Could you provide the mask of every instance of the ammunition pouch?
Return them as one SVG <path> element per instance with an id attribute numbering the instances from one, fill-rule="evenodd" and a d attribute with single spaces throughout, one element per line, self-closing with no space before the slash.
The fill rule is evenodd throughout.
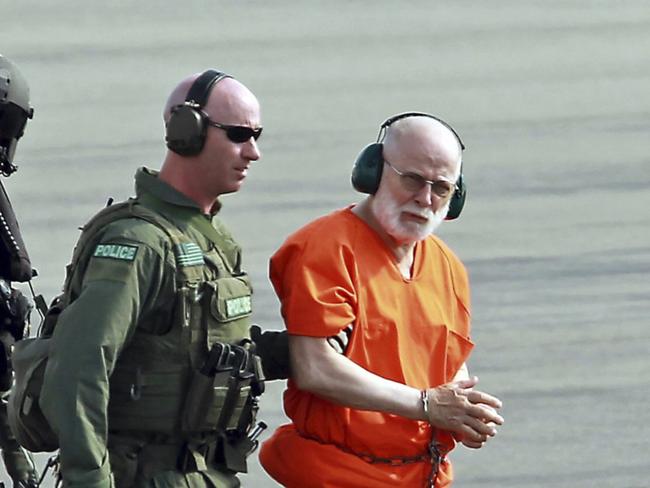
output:
<path id="1" fill-rule="evenodd" d="M 204 432 L 217 431 L 231 437 L 238 437 L 245 434 L 254 422 L 257 409 L 256 397 L 261 395 L 263 382 L 259 358 L 244 346 L 215 343 L 210 351 L 204 365 L 198 370 L 192 371 L 192 377 L 181 416 L 181 430 L 186 436 Z M 246 346 L 252 345 L 247 341 Z"/>
<path id="2" fill-rule="evenodd" d="M 226 435 L 228 439 L 244 437 L 254 422 L 257 409 L 257 398 L 263 391 L 263 377 L 259 357 L 254 354 L 254 346 L 250 340 L 244 339 L 237 344 L 232 341 L 247 337 L 250 324 L 252 287 L 248 276 L 244 272 L 229 276 L 225 273 L 214 280 L 205 282 L 199 289 L 200 299 L 187 301 L 187 307 L 195 312 L 190 315 L 195 322 L 200 317 L 200 325 L 193 321 L 189 329 L 205 331 L 209 352 L 194 356 L 187 393 L 180 417 L 180 431 L 187 438 L 206 432 L 216 432 Z"/>
<path id="3" fill-rule="evenodd" d="M 226 430 L 236 428 L 244 406 L 250 393 L 250 386 L 246 386 L 232 378 L 229 373 L 220 373 L 211 378 L 199 372 L 193 372 L 181 419 L 181 430 L 185 433 L 195 433 L 216 430 L 223 426 Z M 226 405 L 230 411 L 226 412 Z"/>
<path id="4" fill-rule="evenodd" d="M 224 276 L 205 283 L 202 291 L 203 315 L 204 321 L 203 329 L 207 331 L 207 342 L 208 346 L 218 342 L 230 343 L 237 339 L 248 336 L 248 332 L 252 310 L 251 296 L 252 288 L 248 275 L 243 273 L 235 276 Z"/>

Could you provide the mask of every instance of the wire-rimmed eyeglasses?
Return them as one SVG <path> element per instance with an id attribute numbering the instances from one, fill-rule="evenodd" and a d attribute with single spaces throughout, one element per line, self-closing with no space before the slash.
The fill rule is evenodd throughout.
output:
<path id="1" fill-rule="evenodd" d="M 441 180 L 431 181 L 416 173 L 410 172 L 404 172 L 398 169 L 385 159 L 385 163 L 397 174 L 404 189 L 410 192 L 415 193 L 419 192 L 427 185 L 431 186 L 431 190 L 438 198 L 447 198 L 451 197 L 458 187 L 456 184 L 445 180 Z"/>

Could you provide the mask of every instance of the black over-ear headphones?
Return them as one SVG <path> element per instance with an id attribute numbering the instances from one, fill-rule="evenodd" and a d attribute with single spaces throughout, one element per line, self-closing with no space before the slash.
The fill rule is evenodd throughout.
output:
<path id="1" fill-rule="evenodd" d="M 183 156 L 193 156 L 198 154 L 202 151 L 205 141 L 208 126 L 206 114 L 202 109 L 207 103 L 212 87 L 224 78 L 231 78 L 228 74 L 214 70 L 207 70 L 200 75 L 191 86 L 183 104 L 172 107 L 170 117 L 166 125 L 166 144 L 169 149 Z"/>
<path id="2" fill-rule="evenodd" d="M 356 159 L 352 172 L 351 179 L 353 187 L 359 192 L 369 194 L 375 194 L 379 186 L 384 165 L 383 150 L 383 141 L 385 137 L 387 128 L 399 120 L 406 118 L 419 116 L 431 118 L 439 122 L 449 129 L 457 139 L 462 151 L 465 147 L 459 135 L 449 124 L 437 117 L 430 114 L 419 112 L 407 112 L 390 117 L 381 124 L 376 142 L 365 147 Z M 464 180 L 461 164 L 461 170 L 459 178 L 456 184 L 456 189 L 451 199 L 446 220 L 456 219 L 460 214 L 465 202 L 467 190 Z"/>

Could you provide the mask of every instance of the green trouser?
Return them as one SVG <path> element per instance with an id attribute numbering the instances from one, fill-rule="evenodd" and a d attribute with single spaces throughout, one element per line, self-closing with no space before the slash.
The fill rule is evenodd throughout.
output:
<path id="1" fill-rule="evenodd" d="M 177 488 L 181 487 L 196 488 L 237 488 L 241 486 L 239 481 L 235 475 L 227 475 L 211 469 L 203 472 L 181 473 L 176 471 L 167 471 L 158 473 L 148 480 L 138 481 L 134 484 L 134 488 Z M 123 488 L 119 486 L 115 488 Z"/>
<path id="2" fill-rule="evenodd" d="M 0 447 L 5 466 L 8 474 L 15 483 L 19 481 L 30 481 L 35 482 L 37 478 L 34 463 L 29 453 L 19 445 L 9 427 L 7 413 L 7 404 L 5 398 L 0 398 Z"/>
<path id="3" fill-rule="evenodd" d="M 235 473 L 224 468 L 217 464 L 208 465 L 204 464 L 201 469 L 190 469 L 178 470 L 180 448 L 179 444 L 154 444 L 121 437 L 111 436 L 109 443 L 110 462 L 116 488 L 174 488 L 178 487 L 193 488 L 236 488 L 240 486 L 240 482 Z"/>

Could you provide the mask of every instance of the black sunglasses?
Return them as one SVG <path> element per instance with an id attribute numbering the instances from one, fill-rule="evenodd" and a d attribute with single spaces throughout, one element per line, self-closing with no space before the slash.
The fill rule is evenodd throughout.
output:
<path id="1" fill-rule="evenodd" d="M 255 141 L 260 137 L 263 129 L 262 127 L 254 128 L 245 126 L 221 124 L 208 118 L 207 121 L 208 125 L 224 130 L 229 140 L 235 143 L 243 143 L 251 139 L 251 136 Z"/>

